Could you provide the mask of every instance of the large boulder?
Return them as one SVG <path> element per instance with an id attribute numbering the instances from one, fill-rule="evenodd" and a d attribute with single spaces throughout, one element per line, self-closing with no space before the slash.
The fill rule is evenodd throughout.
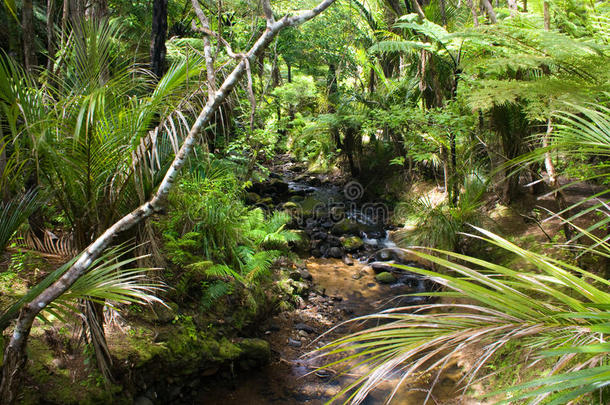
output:
<path id="1" fill-rule="evenodd" d="M 367 226 L 349 218 L 345 218 L 340 221 L 336 223 L 332 226 L 331 231 L 334 235 L 360 235 L 361 233 L 366 231 Z"/>
<path id="2" fill-rule="evenodd" d="M 309 196 L 303 200 L 300 204 L 301 208 L 301 215 L 304 217 L 309 217 L 314 216 L 320 217 L 325 215 L 327 208 L 323 202 L 319 199 L 313 196 Z"/>

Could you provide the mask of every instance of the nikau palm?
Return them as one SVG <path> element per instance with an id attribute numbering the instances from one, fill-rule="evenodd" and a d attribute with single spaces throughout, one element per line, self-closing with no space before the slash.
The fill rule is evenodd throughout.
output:
<path id="1" fill-rule="evenodd" d="M 263 0 L 263 10 L 267 24 L 265 30 L 254 43 L 248 51 L 237 56 L 237 64 L 219 87 L 213 82 L 208 82 L 208 99 L 206 104 L 200 111 L 168 169 L 164 174 L 155 193 L 139 206 L 129 213 L 109 223 L 107 228 L 88 246 L 70 268 L 52 285 L 23 307 L 18 318 L 10 341 L 6 347 L 0 387 L 0 402 L 12 403 L 15 399 L 15 393 L 19 378 L 19 370 L 23 369 L 25 364 L 25 351 L 27 340 L 32 324 L 38 313 L 66 291 L 81 277 L 85 274 L 93 261 L 98 258 L 119 234 L 132 228 L 155 212 L 162 209 L 168 194 L 181 170 L 192 151 L 201 131 L 207 124 L 215 112 L 235 86 L 240 78 L 247 72 L 250 78 L 250 65 L 277 35 L 284 28 L 301 24 L 317 16 L 333 4 L 334 0 L 323 0 L 312 9 L 285 16 L 276 22 L 269 1 Z M 206 45 L 205 55 L 208 68 L 214 68 L 214 61 L 209 45 Z M 216 73 L 208 69 L 208 79 L 214 80 Z M 199 17 L 205 24 L 205 14 Z"/>

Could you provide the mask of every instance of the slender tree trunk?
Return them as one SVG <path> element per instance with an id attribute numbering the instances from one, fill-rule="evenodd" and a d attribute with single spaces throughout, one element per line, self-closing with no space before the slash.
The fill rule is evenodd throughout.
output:
<path id="1" fill-rule="evenodd" d="M 528 12 L 528 4 L 527 0 L 523 0 L 523 10 L 524 12 Z"/>
<path id="2" fill-rule="evenodd" d="M 451 177 L 450 181 L 451 187 L 451 204 L 456 207 L 458 202 L 459 196 L 459 184 L 457 174 L 457 159 L 456 142 L 456 138 L 455 134 L 452 130 L 449 137 L 450 145 L 451 171 Z"/>
<path id="3" fill-rule="evenodd" d="M 466 0 L 466 2 L 471 11 L 473 18 L 473 23 L 475 27 L 478 27 L 479 25 L 478 14 L 476 9 L 473 3 L 473 0 Z"/>
<path id="4" fill-rule="evenodd" d="M 0 387 L 0 404 L 11 404 L 15 401 L 21 375 L 26 365 L 26 345 L 32 325 L 36 317 L 44 308 L 70 288 L 87 270 L 94 260 L 98 258 L 119 234 L 133 227 L 164 207 L 167 197 L 184 165 L 192 151 L 201 130 L 205 127 L 216 111 L 233 89 L 246 70 L 248 63 L 255 61 L 258 54 L 265 49 L 281 30 L 287 27 L 299 25 L 317 16 L 331 5 L 336 0 L 323 0 L 316 7 L 276 21 L 272 18 L 267 20 L 267 28 L 224 81 L 222 85 L 208 101 L 200 113 L 167 171 L 158 189 L 151 199 L 113 224 L 81 253 L 78 259 L 59 279 L 30 302 L 24 305 L 19 313 L 11 338 L 5 350 Z"/>
<path id="5" fill-rule="evenodd" d="M 276 52 L 274 52 L 272 61 L 271 78 L 271 85 L 273 89 L 281 85 L 281 75 L 280 70 L 278 64 L 278 56 Z"/>
<path id="6" fill-rule="evenodd" d="M 550 14 L 550 8 L 548 0 L 543 2 L 544 20 L 544 26 L 545 30 L 549 31 L 550 29 L 550 19 L 551 21 Z"/>
<path id="7" fill-rule="evenodd" d="M 65 42 L 65 36 L 67 32 L 67 28 L 69 16 L 70 8 L 70 1 L 68 0 L 63 0 L 62 16 L 61 25 L 61 46 L 64 46 Z"/>
<path id="8" fill-rule="evenodd" d="M 165 44 L 167 28 L 167 0 L 154 0 L 153 5 L 152 32 L 152 37 L 150 50 L 151 60 L 151 71 L 155 74 L 157 78 L 161 78 L 165 70 L 165 64 L 166 48 Z"/>
<path id="9" fill-rule="evenodd" d="M 446 10 L 446 0 L 439 0 L 439 4 L 441 16 L 442 25 L 446 27 L 447 23 Z"/>
<path id="10" fill-rule="evenodd" d="M 443 164 L 443 173 L 444 187 L 445 197 L 449 197 L 450 190 L 449 181 L 449 169 L 448 158 L 447 154 L 446 147 L 442 146 L 440 148 L 440 153 Z"/>
<path id="11" fill-rule="evenodd" d="M 507 0 L 508 2 L 508 9 L 509 7 L 511 17 L 513 17 L 517 14 L 518 10 L 517 3 L 516 5 L 516 0 Z"/>
<path id="12" fill-rule="evenodd" d="M 0 179 L 4 175 L 5 167 L 6 169 L 7 159 L 6 148 L 7 144 L 5 141 L 4 135 L 1 126 L 0 129 Z M 0 201 L 7 201 L 9 196 L 8 194 L 9 192 L 8 187 L 2 187 L 0 191 Z M 0 333 L 0 340 L 1 338 L 1 331 Z"/>
<path id="13" fill-rule="evenodd" d="M 496 24 L 497 22 L 497 18 L 494 10 L 492 5 L 489 0 L 481 0 L 481 2 L 487 13 L 491 22 L 491 23 Z"/>
<path id="14" fill-rule="evenodd" d="M 556 172 L 552 158 L 551 152 L 548 148 L 550 147 L 550 141 L 553 130 L 552 118 L 550 116 L 547 120 L 547 129 L 543 137 L 543 147 L 546 148 L 544 160 L 545 168 L 547 172 L 549 185 L 554 191 L 555 198 L 559 211 L 565 211 L 568 207 L 564 192 L 560 188 L 560 186 Z M 572 240 L 573 230 L 569 223 L 564 223 L 563 227 L 566 239 L 568 241 Z M 569 214 L 563 214 L 564 217 L 569 217 Z"/>
<path id="15" fill-rule="evenodd" d="M 71 18 L 80 20 L 81 19 L 85 16 L 85 4 L 84 4 L 86 0 L 71 0 L 72 2 L 70 6 Z"/>
<path id="16" fill-rule="evenodd" d="M 53 64 L 55 53 L 54 30 L 55 0 L 47 0 L 47 11 L 46 9 L 47 24 L 47 70 L 52 71 Z"/>
<path id="17" fill-rule="evenodd" d="M 34 41 L 33 12 L 33 0 L 24 0 L 22 8 L 22 32 L 24 66 L 26 70 L 30 71 L 36 64 L 35 58 Z"/>
<path id="18" fill-rule="evenodd" d="M 418 15 L 421 19 L 426 19 L 425 15 L 418 1 L 419 0 L 411 0 L 413 7 Z"/>
<path id="19" fill-rule="evenodd" d="M 107 0 L 93 0 L 90 6 L 90 15 L 95 18 L 98 19 L 104 18 L 106 17 L 108 13 L 107 4 Z"/>

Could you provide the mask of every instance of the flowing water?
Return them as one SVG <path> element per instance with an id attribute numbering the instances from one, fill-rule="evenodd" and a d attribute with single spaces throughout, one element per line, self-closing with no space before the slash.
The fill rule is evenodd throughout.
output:
<path id="1" fill-rule="evenodd" d="M 353 263 L 347 264 L 340 259 L 308 257 L 305 261 L 306 270 L 311 274 L 313 286 L 306 301 L 301 308 L 279 314 L 270 320 L 268 329 L 263 337 L 270 342 L 272 350 L 272 361 L 263 369 L 247 374 L 237 374 L 231 382 L 205 388 L 200 398 L 202 403 L 215 405 L 302 404 L 324 404 L 368 371 L 364 366 L 355 368 L 344 374 L 332 369 L 328 372 L 317 372 L 316 367 L 327 361 L 307 354 L 326 343 L 332 340 L 363 327 L 362 323 L 354 322 L 340 326 L 344 321 L 392 307 L 416 304 L 423 302 L 423 297 L 405 297 L 404 294 L 424 291 L 426 284 L 411 277 L 389 285 L 376 282 L 375 273 L 366 261 L 376 250 L 396 247 L 383 223 L 362 209 L 362 203 L 355 204 L 350 195 L 346 195 L 346 189 L 333 184 L 315 185 L 300 181 L 293 181 L 294 174 L 285 172 L 281 178 L 288 183 L 289 193 L 305 198 L 314 197 L 327 207 L 337 203 L 346 207 L 344 214 L 347 218 L 369 227 L 359 235 L 364 243 L 364 248 L 354 255 Z M 422 405 L 429 393 L 424 388 L 430 384 L 429 376 L 423 376 L 419 381 L 405 382 L 395 394 L 393 404 Z M 457 368 L 438 381 L 428 403 L 450 403 L 455 396 L 455 385 L 460 376 Z M 396 375 L 383 382 L 361 403 L 370 405 L 384 403 L 400 380 L 400 376 Z M 322 219 L 312 225 L 312 221 L 302 223 L 303 227 L 308 226 L 310 235 L 313 227 L 331 233 L 328 229 L 323 230 Z"/>

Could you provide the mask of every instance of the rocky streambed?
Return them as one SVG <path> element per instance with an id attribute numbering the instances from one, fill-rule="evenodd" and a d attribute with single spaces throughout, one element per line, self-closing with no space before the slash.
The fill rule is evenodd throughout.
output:
<path id="1" fill-rule="evenodd" d="M 316 370 L 325 361 L 310 354 L 332 340 L 363 327 L 362 323 L 344 321 L 392 307 L 420 304 L 427 301 L 429 297 L 408 295 L 434 290 L 434 286 L 419 275 L 394 267 L 394 263 L 421 267 L 395 245 L 389 236 L 389 210 L 383 203 L 367 203 L 360 185 L 354 182 L 339 183 L 293 170 L 288 162 L 288 168 L 275 175 L 268 182 L 255 184 L 250 188 L 249 203 L 268 209 L 282 209 L 291 213 L 293 218 L 292 226 L 301 234 L 303 240 L 294 247 L 306 259 L 295 265 L 290 274 L 293 281 L 307 285 L 307 291 L 299 308 L 276 315 L 261 327 L 262 337 L 270 343 L 272 356 L 269 364 L 258 372 L 237 375 L 230 383 L 203 387 L 200 397 L 207 404 L 321 404 L 326 402 L 368 370 L 358 367 L 343 375 L 337 370 Z M 405 384 L 395 397 L 398 404 L 422 404 L 427 394 L 425 388 L 428 381 L 424 378 L 416 383 Z M 461 373 L 456 369 L 454 373 L 448 373 L 435 389 L 433 399 L 454 397 L 454 389 Z M 395 376 L 382 384 L 364 403 L 370 404 L 383 404 L 401 376 Z"/>
<path id="2" fill-rule="evenodd" d="M 325 361 L 311 356 L 311 352 L 328 342 L 362 327 L 361 323 L 341 324 L 346 320 L 394 306 L 420 303 L 426 298 L 418 296 L 395 298 L 400 295 L 421 291 L 428 287 L 424 280 L 405 272 L 392 272 L 396 280 L 392 283 L 384 283 L 375 278 L 378 274 L 370 264 L 387 266 L 389 262 L 376 261 L 367 263 L 357 261 L 352 265 L 346 265 L 342 260 L 334 258 L 311 258 L 303 262 L 300 273 L 311 277 L 309 294 L 301 308 L 279 314 L 268 321 L 265 327 L 264 337 L 271 345 L 272 361 L 258 372 L 237 375 L 230 385 L 206 386 L 201 394 L 205 404 L 323 404 L 332 398 L 367 370 L 362 368 L 357 368 L 344 375 L 339 375 L 338 370 L 315 371 Z M 426 396 L 425 379 L 414 384 L 406 384 L 396 398 L 397 404 L 421 404 Z M 454 375 L 450 374 L 436 386 L 434 398 L 447 398 L 453 395 L 455 384 L 460 375 L 456 368 Z M 387 381 L 366 400 L 366 404 L 382 404 L 400 378 L 397 376 Z"/>

